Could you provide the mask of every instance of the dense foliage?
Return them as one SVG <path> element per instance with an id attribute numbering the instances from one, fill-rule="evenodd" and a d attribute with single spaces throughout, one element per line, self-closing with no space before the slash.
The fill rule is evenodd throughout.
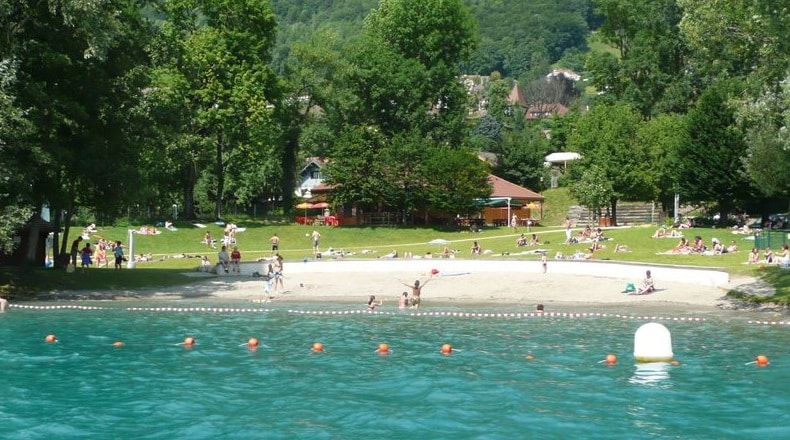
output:
<path id="1" fill-rule="evenodd" d="M 110 0 L 0 0 L 0 238 L 6 251 L 14 231 L 47 203 L 51 209 L 59 251 L 65 251 L 71 219 L 114 221 L 123 217 L 162 218 L 174 203 L 184 218 L 220 218 L 230 210 L 292 209 L 297 170 L 307 156 L 325 157 L 336 208 L 397 211 L 405 223 L 421 221 L 418 214 L 431 211 L 472 212 L 471 199 L 487 196 L 489 171 L 540 192 L 561 172 L 543 167 L 543 157 L 550 152 L 575 150 L 585 155 L 562 176 L 582 201 L 597 210 L 615 211 L 619 200 L 659 201 L 666 206 L 679 193 L 685 200 L 719 210 L 722 219 L 738 208 L 786 209 L 790 188 L 786 177 L 790 171 L 790 9 L 782 0 L 568 0 L 538 3 L 510 0 Z"/>
<path id="2" fill-rule="evenodd" d="M 520 0 L 462 0 L 479 26 L 479 45 L 463 63 L 463 70 L 467 73 L 486 74 L 496 71 L 510 77 L 525 78 L 544 75 L 547 68 L 564 57 L 568 60 L 579 59 L 578 54 L 587 50 L 587 34 L 600 24 L 600 16 L 594 13 L 592 0 L 562 0 L 555 2 L 532 2 Z M 280 22 L 280 29 L 274 62 L 275 66 L 282 66 L 295 42 L 305 41 L 316 32 L 330 30 L 347 40 L 355 37 L 364 19 L 378 4 L 379 0 L 354 0 L 336 1 L 314 0 L 272 0 Z M 419 8 L 412 12 L 418 15 L 426 8 Z M 446 33 L 446 37 L 452 40 L 452 34 Z M 436 32 L 442 33 L 442 28 L 436 28 Z"/>

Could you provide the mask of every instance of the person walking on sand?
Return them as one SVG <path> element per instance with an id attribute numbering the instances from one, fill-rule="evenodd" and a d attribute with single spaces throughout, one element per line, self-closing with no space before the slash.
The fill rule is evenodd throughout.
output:
<path id="1" fill-rule="evenodd" d="M 413 285 L 405 284 L 407 283 L 402 283 L 403 285 L 412 289 L 411 300 L 410 299 L 411 306 L 415 308 L 419 308 L 421 301 L 421 289 L 432 279 L 429 279 L 421 284 L 420 280 L 415 280 Z"/>
<path id="2" fill-rule="evenodd" d="M 223 245 L 218 253 L 218 262 L 225 273 L 229 273 L 230 263 L 230 258 L 227 252 L 227 246 Z"/>
<path id="3" fill-rule="evenodd" d="M 122 264 L 124 260 L 124 254 L 121 240 L 117 241 L 113 250 L 114 255 L 115 259 L 114 266 L 116 270 L 122 268 Z"/>
<path id="4" fill-rule="evenodd" d="M 272 267 L 273 269 L 273 279 L 274 289 L 275 293 L 278 292 L 278 285 L 279 287 L 279 292 L 284 294 L 283 270 L 282 257 L 277 253 Z"/>
<path id="5" fill-rule="evenodd" d="M 263 276 L 263 287 L 264 293 L 263 300 L 264 304 L 269 302 L 271 298 L 271 291 L 272 283 L 274 275 L 274 270 L 272 264 L 269 264 L 266 271 Z"/>
<path id="6" fill-rule="evenodd" d="M 238 246 L 234 246 L 233 250 L 230 255 L 232 272 L 236 273 L 240 273 L 240 268 L 241 254 L 238 248 Z"/>
<path id="7" fill-rule="evenodd" d="M 547 272 L 547 257 L 545 253 L 543 253 L 540 260 L 541 265 L 543 274 L 546 274 Z"/>

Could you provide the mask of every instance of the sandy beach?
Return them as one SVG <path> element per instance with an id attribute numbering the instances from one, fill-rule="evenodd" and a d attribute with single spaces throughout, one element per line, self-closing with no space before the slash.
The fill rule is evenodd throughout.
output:
<path id="1" fill-rule="evenodd" d="M 335 302 L 363 304 L 371 294 L 384 301 L 384 307 L 396 308 L 398 297 L 417 279 L 427 283 L 422 292 L 422 308 L 453 305 L 461 307 L 490 306 L 509 306 L 530 310 L 540 303 L 547 307 L 604 308 L 610 310 L 631 310 L 710 311 L 723 309 L 725 293 L 736 286 L 755 282 L 750 278 L 730 280 L 726 272 L 708 269 L 604 262 L 583 262 L 549 261 L 547 273 L 543 273 L 539 262 L 534 261 L 459 260 L 336 261 L 286 262 L 284 266 L 284 291 L 273 293 L 271 304 L 287 303 Z M 246 263 L 241 275 L 209 276 L 189 287 L 155 290 L 135 297 L 259 301 L 263 295 L 263 281 L 250 275 L 260 269 L 260 264 Z M 647 269 L 651 269 L 658 291 L 647 295 L 630 295 L 623 292 L 627 283 L 639 285 Z"/>

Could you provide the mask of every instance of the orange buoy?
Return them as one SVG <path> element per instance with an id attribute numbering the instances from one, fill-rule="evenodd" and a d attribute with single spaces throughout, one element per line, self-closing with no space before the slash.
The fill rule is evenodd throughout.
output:
<path id="1" fill-rule="evenodd" d="M 256 338 L 253 337 L 248 339 L 247 345 L 249 349 L 257 349 L 259 345 L 259 340 Z"/>
<path id="2" fill-rule="evenodd" d="M 380 354 L 385 355 L 390 354 L 390 349 L 387 343 L 382 343 L 380 344 L 379 344 L 377 352 Z"/>
<path id="3" fill-rule="evenodd" d="M 763 355 L 757 355 L 755 359 L 755 363 L 759 366 L 766 366 L 769 364 L 769 360 L 767 356 Z"/>
<path id="4" fill-rule="evenodd" d="M 605 364 L 608 365 L 615 365 L 617 362 L 617 356 L 613 354 L 607 354 L 606 358 L 605 359 Z"/>
<path id="5" fill-rule="evenodd" d="M 54 334 L 50 334 L 45 337 L 45 342 L 49 343 L 53 343 L 57 341 L 57 339 L 55 335 Z"/>
<path id="6" fill-rule="evenodd" d="M 184 340 L 183 345 L 186 347 L 190 347 L 190 348 L 195 345 L 196 339 L 192 337 L 186 337 Z"/>
<path id="7" fill-rule="evenodd" d="M 120 347 L 124 346 L 124 343 L 121 341 L 115 341 L 112 345 L 115 347 Z"/>
<path id="8" fill-rule="evenodd" d="M 441 353 L 445 355 L 447 355 L 451 354 L 453 349 L 451 344 L 443 344 L 441 347 Z"/>
<path id="9" fill-rule="evenodd" d="M 318 353 L 320 353 L 324 351 L 324 347 L 322 343 L 318 342 L 315 342 L 312 347 L 312 351 Z"/>

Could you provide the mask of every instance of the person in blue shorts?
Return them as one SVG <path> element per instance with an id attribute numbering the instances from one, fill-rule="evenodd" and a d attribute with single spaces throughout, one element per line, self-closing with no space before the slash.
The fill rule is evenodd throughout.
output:
<path id="1" fill-rule="evenodd" d="M 92 265 L 92 259 L 93 251 L 91 247 L 90 243 L 86 243 L 85 247 L 81 251 L 81 267 L 85 270 Z"/>
<path id="2" fill-rule="evenodd" d="M 114 265 L 115 269 L 122 269 L 122 264 L 125 258 L 121 241 L 117 241 L 113 250 L 115 259 L 115 263 Z"/>

